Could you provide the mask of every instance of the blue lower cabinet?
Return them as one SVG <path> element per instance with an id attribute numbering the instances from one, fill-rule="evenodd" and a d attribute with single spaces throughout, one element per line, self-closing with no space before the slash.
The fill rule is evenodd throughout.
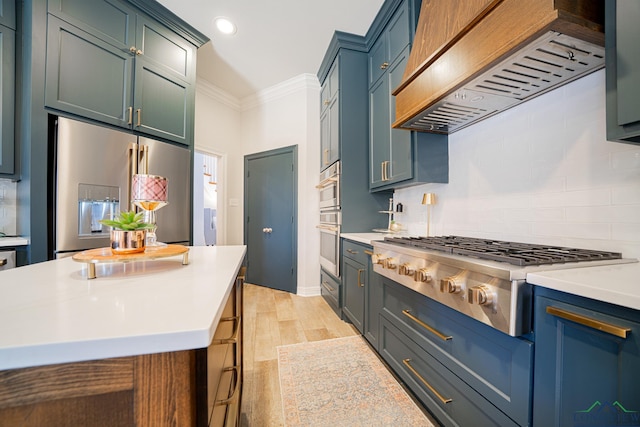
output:
<path id="1" fill-rule="evenodd" d="M 458 426 L 462 427 L 473 426 L 519 426 L 494 406 L 481 395 L 451 372 L 428 353 L 423 350 L 383 316 L 380 320 L 380 354 L 402 380 L 412 391 L 416 396 L 438 420 L 443 426 Z"/>
<path id="2" fill-rule="evenodd" d="M 510 425 L 529 426 L 531 421 L 531 411 L 533 352 L 533 342 L 507 335 L 382 276 L 378 351 L 407 383 L 429 410 L 445 425 L 475 426 Z M 407 357 L 414 362 L 406 362 Z M 450 398 L 453 402 L 444 402 Z"/>
<path id="3" fill-rule="evenodd" d="M 537 427 L 551 427 L 640 426 L 640 312 L 536 287 L 534 328 L 536 335 L 536 350 L 534 370 L 533 425 Z"/>

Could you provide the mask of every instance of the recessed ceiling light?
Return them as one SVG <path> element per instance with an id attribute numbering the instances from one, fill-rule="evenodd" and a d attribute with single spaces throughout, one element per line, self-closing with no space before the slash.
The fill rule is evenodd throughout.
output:
<path id="1" fill-rule="evenodd" d="M 213 22 L 218 31 L 219 31 L 223 34 L 228 35 L 232 35 L 236 33 L 237 29 L 234 23 L 226 17 L 221 17 L 214 18 Z"/>

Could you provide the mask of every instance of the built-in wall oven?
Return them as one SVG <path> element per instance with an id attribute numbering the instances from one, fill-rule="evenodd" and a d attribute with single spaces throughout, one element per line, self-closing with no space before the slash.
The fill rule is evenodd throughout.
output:
<path id="1" fill-rule="evenodd" d="M 330 211 L 320 211 L 320 224 L 317 226 L 320 231 L 320 265 L 325 270 L 336 277 L 340 277 L 340 264 L 339 260 L 340 248 L 340 232 L 341 214 L 339 210 L 334 210 Z"/>
<path id="2" fill-rule="evenodd" d="M 330 166 L 321 173 L 319 184 L 315 187 L 319 190 L 320 198 L 320 219 L 318 227 L 320 231 L 320 264 L 323 269 L 337 278 L 340 278 L 340 264 L 339 260 L 340 250 L 340 236 L 341 222 L 340 199 L 340 162 L 338 161 Z"/>
<path id="3" fill-rule="evenodd" d="M 320 173 L 320 183 L 315 187 L 319 190 L 320 198 L 320 210 L 340 210 L 340 163 L 339 160 Z"/>

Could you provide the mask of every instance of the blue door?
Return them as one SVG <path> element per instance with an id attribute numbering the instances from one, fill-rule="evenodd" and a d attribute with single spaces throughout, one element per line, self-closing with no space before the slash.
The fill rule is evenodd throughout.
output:
<path id="1" fill-rule="evenodd" d="M 245 187 L 244 196 L 245 216 L 244 239 L 247 246 L 247 282 L 293 293 L 297 291 L 297 228 L 297 147 L 293 146 L 245 156 Z"/>

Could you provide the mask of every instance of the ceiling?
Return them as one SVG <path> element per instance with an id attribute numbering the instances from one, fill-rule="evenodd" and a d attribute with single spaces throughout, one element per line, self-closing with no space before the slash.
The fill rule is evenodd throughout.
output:
<path id="1" fill-rule="evenodd" d="M 212 40 L 199 49 L 197 67 L 198 77 L 206 80 L 236 98 L 240 99 L 304 73 L 316 74 L 319 68 L 334 31 L 339 30 L 360 35 L 364 35 L 378 12 L 384 0 L 159 0 L 157 1 Z M 226 16 L 237 24 L 237 33 L 232 36 L 219 35 L 213 28 L 212 21 L 216 16 Z"/>

